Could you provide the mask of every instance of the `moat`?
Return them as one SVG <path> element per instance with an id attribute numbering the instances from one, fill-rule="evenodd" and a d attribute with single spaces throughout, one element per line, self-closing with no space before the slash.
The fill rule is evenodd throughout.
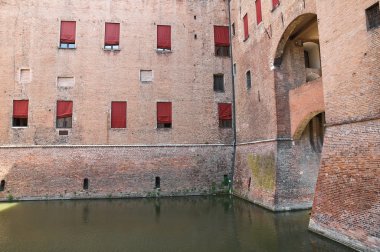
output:
<path id="1" fill-rule="evenodd" d="M 308 231 L 309 211 L 303 211 L 280 213 L 273 213 L 237 198 L 226 196 L 217 196 L 213 197 L 190 197 L 147 199 L 55 201 L 8 203 L 0 203 L 0 251 L 7 251 L 150 251 L 229 251 L 351 251 L 350 249 Z"/>

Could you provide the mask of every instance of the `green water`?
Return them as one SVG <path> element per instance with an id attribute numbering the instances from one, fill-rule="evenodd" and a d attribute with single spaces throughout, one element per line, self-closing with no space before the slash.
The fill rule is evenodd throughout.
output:
<path id="1" fill-rule="evenodd" d="M 134 251 L 147 251 L 151 252 L 160 251 L 215 251 L 219 252 L 244 251 L 287 251 L 291 252 L 300 251 L 352 251 L 345 247 L 307 231 L 309 211 L 305 211 L 275 214 L 256 206 L 236 198 L 225 196 L 223 197 L 201 197 L 146 199 L 113 200 L 64 201 L 28 202 L 19 203 L 0 211 L 0 251 Z"/>

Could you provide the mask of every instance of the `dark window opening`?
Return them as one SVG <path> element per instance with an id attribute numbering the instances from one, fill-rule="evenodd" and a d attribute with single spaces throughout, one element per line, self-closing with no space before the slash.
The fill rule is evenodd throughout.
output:
<path id="1" fill-rule="evenodd" d="M 324 138 L 324 133 L 325 117 L 325 113 L 320 113 L 310 120 L 309 125 L 309 131 L 310 137 L 309 135 L 310 144 L 315 152 L 317 153 L 321 153 L 322 151 L 323 144 Z"/>
<path id="2" fill-rule="evenodd" d="M 194 39 L 197 39 L 197 34 L 195 34 L 194 37 Z"/>
<path id="3" fill-rule="evenodd" d="M 83 182 L 83 188 L 84 190 L 88 190 L 89 186 L 89 179 L 87 178 L 85 178 Z"/>
<path id="4" fill-rule="evenodd" d="M 306 51 L 304 51 L 305 66 L 306 68 L 310 68 L 310 62 L 309 53 Z"/>
<path id="5" fill-rule="evenodd" d="M 57 128 L 72 128 L 72 117 L 69 117 L 65 118 L 57 118 L 56 125 Z"/>
<path id="6" fill-rule="evenodd" d="M 195 16 L 197 15 L 194 15 L 194 19 L 195 21 L 197 17 Z"/>
<path id="7" fill-rule="evenodd" d="M 27 127 L 28 123 L 28 119 L 26 118 L 13 118 L 13 127 Z"/>
<path id="8" fill-rule="evenodd" d="M 229 184 L 229 179 L 227 174 L 225 174 L 223 178 L 223 184 L 224 186 L 228 186 Z"/>
<path id="9" fill-rule="evenodd" d="M 230 56 L 229 47 L 230 46 L 215 46 L 215 55 L 218 56 L 223 56 L 228 57 Z"/>
<path id="10" fill-rule="evenodd" d="M 368 30 L 373 29 L 380 27 L 380 11 L 379 2 L 378 2 L 366 9 L 367 24 L 367 28 Z"/>
<path id="11" fill-rule="evenodd" d="M 222 128 L 232 128 L 232 120 L 219 120 L 219 127 Z"/>
<path id="12" fill-rule="evenodd" d="M 155 177 L 155 189 L 160 189 L 160 177 Z"/>
<path id="13" fill-rule="evenodd" d="M 247 89 L 250 89 L 251 87 L 251 75 L 250 71 L 247 71 L 246 76 L 246 83 Z"/>
<path id="14" fill-rule="evenodd" d="M 1 180 L 0 187 L 0 192 L 5 190 L 5 180 Z"/>
<path id="15" fill-rule="evenodd" d="M 249 177 L 248 184 L 248 191 L 250 191 L 251 183 L 251 177 Z"/>
<path id="16" fill-rule="evenodd" d="M 222 74 L 214 74 L 213 78 L 214 82 L 213 85 L 214 83 L 213 88 L 214 86 L 214 91 L 219 92 L 224 92 L 224 75 Z"/>
<path id="17" fill-rule="evenodd" d="M 157 126 L 157 128 L 171 128 L 172 126 L 172 124 L 170 123 L 158 123 Z"/>

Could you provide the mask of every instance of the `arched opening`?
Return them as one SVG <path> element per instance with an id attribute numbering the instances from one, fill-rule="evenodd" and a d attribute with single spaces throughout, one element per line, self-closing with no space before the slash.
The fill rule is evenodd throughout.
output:
<path id="1" fill-rule="evenodd" d="M 325 121 L 324 116 L 325 107 L 324 106 L 322 76 L 317 14 L 307 13 L 296 18 L 289 24 L 280 40 L 276 51 L 274 63 L 274 74 L 276 98 L 277 132 L 277 137 L 285 140 L 278 143 L 277 148 L 277 159 L 279 160 L 277 170 L 276 198 L 278 207 L 284 209 L 310 208 L 312 204 L 319 168 L 323 143 Z"/>

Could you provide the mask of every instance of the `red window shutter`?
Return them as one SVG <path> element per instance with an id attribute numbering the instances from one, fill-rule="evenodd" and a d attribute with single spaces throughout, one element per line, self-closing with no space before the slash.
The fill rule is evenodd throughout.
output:
<path id="1" fill-rule="evenodd" d="M 120 24 L 118 23 L 106 23 L 105 26 L 105 45 L 119 45 L 120 31 Z"/>
<path id="2" fill-rule="evenodd" d="M 72 101 L 57 101 L 57 118 L 65 118 L 72 117 L 73 103 Z"/>
<path id="3" fill-rule="evenodd" d="M 256 10 L 257 24 L 260 24 L 262 21 L 262 17 L 261 4 L 261 0 L 256 0 L 255 4 L 256 6 Z"/>
<path id="4" fill-rule="evenodd" d="M 248 39 L 249 35 L 248 30 L 248 18 L 247 14 L 243 17 L 244 27 L 244 38 L 245 40 Z"/>
<path id="5" fill-rule="evenodd" d="M 278 0 L 272 0 L 273 8 L 277 7 L 279 5 L 280 1 Z"/>
<path id="6" fill-rule="evenodd" d="M 167 49 L 171 50 L 171 26 L 165 25 L 158 25 L 157 28 L 157 48 L 162 49 Z"/>
<path id="7" fill-rule="evenodd" d="M 28 118 L 28 100 L 14 100 L 13 103 L 13 118 Z"/>
<path id="8" fill-rule="evenodd" d="M 111 107 L 111 128 L 126 128 L 127 118 L 126 119 L 127 109 L 127 102 L 112 102 Z"/>
<path id="9" fill-rule="evenodd" d="M 170 102 L 158 102 L 157 105 L 157 123 L 164 123 L 162 124 L 168 123 L 172 123 L 172 103 Z"/>
<path id="10" fill-rule="evenodd" d="M 219 103 L 218 105 L 219 119 L 222 120 L 232 120 L 232 105 L 229 103 Z"/>
<path id="11" fill-rule="evenodd" d="M 62 43 L 75 44 L 76 28 L 76 22 L 74 21 L 63 21 L 61 22 L 60 41 Z"/>
<path id="12" fill-rule="evenodd" d="M 229 30 L 228 26 L 214 26 L 214 38 L 215 46 L 230 46 L 229 31 Z"/>

